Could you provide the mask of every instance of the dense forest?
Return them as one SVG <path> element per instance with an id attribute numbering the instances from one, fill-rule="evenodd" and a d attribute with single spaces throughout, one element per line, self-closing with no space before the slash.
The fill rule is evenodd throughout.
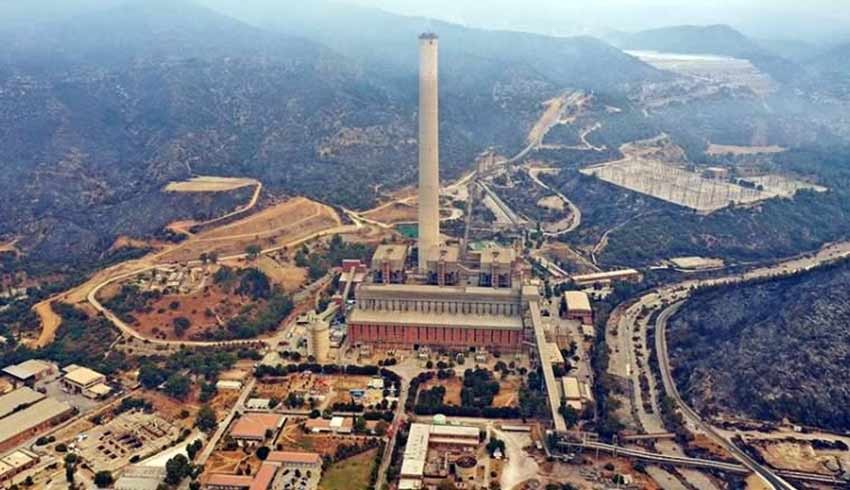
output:
<path id="1" fill-rule="evenodd" d="M 698 410 L 707 415 L 730 413 L 758 419 L 777 421 L 787 418 L 796 423 L 843 431 L 850 429 L 850 380 L 846 375 L 847 364 L 850 359 L 850 304 L 846 292 L 850 286 L 850 264 L 844 263 L 794 277 L 745 285 L 726 286 L 697 292 L 670 321 L 668 339 L 673 372 L 682 395 Z"/>

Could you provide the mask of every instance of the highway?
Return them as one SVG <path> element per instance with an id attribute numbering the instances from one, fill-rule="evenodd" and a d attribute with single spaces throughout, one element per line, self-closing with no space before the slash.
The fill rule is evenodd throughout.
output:
<path id="1" fill-rule="evenodd" d="M 675 401 L 686 420 L 692 424 L 731 454 L 750 470 L 757 474 L 774 488 L 785 490 L 792 490 L 796 488 L 771 470 L 757 462 L 731 442 L 716 431 L 707 423 L 692 409 L 685 402 L 681 397 L 672 376 L 667 349 L 666 330 L 668 319 L 685 303 L 681 301 L 666 308 L 659 316 L 656 322 L 656 350 L 665 390 L 670 397 Z"/>

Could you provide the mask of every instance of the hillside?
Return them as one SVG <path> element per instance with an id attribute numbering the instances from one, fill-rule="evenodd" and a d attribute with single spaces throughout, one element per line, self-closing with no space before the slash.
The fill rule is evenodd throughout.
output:
<path id="1" fill-rule="evenodd" d="M 845 100 L 850 94 L 850 42 L 832 48 L 809 59 L 805 65 L 812 79 L 819 81 L 812 81 L 812 85 L 818 88 L 823 88 L 827 93 L 841 97 Z"/>
<path id="2" fill-rule="evenodd" d="M 675 378 L 684 397 L 703 414 L 731 413 L 753 418 L 778 421 L 786 417 L 796 423 L 843 431 L 850 428 L 850 380 L 845 374 L 850 352 L 850 306 L 846 294 L 850 281 L 850 265 L 821 270 L 798 277 L 751 285 L 730 287 L 696 294 L 672 319 L 668 336 Z"/>
<path id="3" fill-rule="evenodd" d="M 266 20 L 279 25 L 265 30 L 184 0 L 133 1 L 107 10 L 86 10 L 67 18 L 14 26 L 0 31 L 0 134 L 0 185 L 19 192 L 0 195 L 0 236 L 25 235 L 26 251 L 32 259 L 64 262 L 91 261 L 119 235 L 148 236 L 173 219 L 192 217 L 196 206 L 139 206 L 163 202 L 163 184 L 195 175 L 250 177 L 261 180 L 270 194 L 303 194 L 330 203 L 365 209 L 374 202 L 377 183 L 389 189 L 414 181 L 416 157 L 416 37 L 423 21 L 397 22 L 376 16 L 374 27 L 385 21 L 391 29 L 348 29 L 346 37 L 306 39 L 279 26 L 296 8 L 267 12 Z M 444 180 L 459 175 L 482 149 L 492 146 L 505 153 L 517 152 L 542 109 L 541 102 L 572 85 L 616 91 L 663 74 L 603 43 L 589 39 L 568 40 L 473 30 L 441 23 L 442 49 L 441 157 Z M 504 53 L 494 47 L 504 43 L 512 47 Z M 364 43 L 350 42 L 363 34 Z"/>
<path id="4" fill-rule="evenodd" d="M 623 49 L 632 50 L 645 50 L 674 53 L 724 56 L 749 60 L 758 68 L 771 76 L 779 82 L 786 82 L 800 76 L 800 68 L 794 63 L 774 53 L 757 41 L 726 25 L 716 25 L 702 26 L 686 25 L 653 29 L 630 34 L 619 34 L 612 39 L 615 45 Z"/>

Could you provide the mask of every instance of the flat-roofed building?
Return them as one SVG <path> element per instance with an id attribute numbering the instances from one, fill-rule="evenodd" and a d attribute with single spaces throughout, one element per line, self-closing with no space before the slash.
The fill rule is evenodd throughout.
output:
<path id="1" fill-rule="evenodd" d="M 1 419 L 15 412 L 33 404 L 45 398 L 44 394 L 37 392 L 28 387 L 24 386 L 6 394 L 0 397 L 0 419 Z"/>
<path id="2" fill-rule="evenodd" d="M 506 247 L 488 247 L 480 251 L 480 266 L 479 285 L 483 287 L 508 288 L 513 286 L 514 265 L 517 259 L 516 253 L 512 248 Z"/>
<path id="3" fill-rule="evenodd" d="M 282 415 L 266 413 L 246 413 L 236 420 L 231 427 L 229 434 L 240 446 L 254 446 L 260 444 L 265 441 L 268 432 L 271 432 L 274 437 L 283 426 L 286 419 Z"/>
<path id="4" fill-rule="evenodd" d="M 506 352 L 521 350 L 523 334 L 523 304 L 521 291 L 514 289 L 500 289 L 462 286 L 442 287 L 423 285 L 388 285 L 362 284 L 357 293 L 357 304 L 348 315 L 349 336 L 352 343 L 373 344 L 395 347 L 407 348 L 420 346 L 456 348 L 466 350 L 471 347 Z"/>
<path id="5" fill-rule="evenodd" d="M 276 476 L 280 470 L 280 466 L 276 464 L 270 464 L 264 462 L 254 476 L 227 474 L 223 474 L 219 473 L 210 475 L 207 479 L 204 488 L 211 490 L 267 490 L 271 489 Z"/>
<path id="6" fill-rule="evenodd" d="M 474 427 L 447 425 L 434 425 L 419 423 L 413 423 L 410 427 L 407 443 L 405 447 L 400 475 L 402 481 L 405 481 L 405 487 L 413 489 L 422 487 L 422 480 L 425 476 L 425 471 L 429 447 L 433 445 L 442 447 L 447 446 L 474 447 L 480 444 L 480 430 Z"/>
<path id="7" fill-rule="evenodd" d="M 317 453 L 311 452 L 279 451 L 271 451 L 267 457 L 266 462 L 279 464 L 282 469 L 297 469 L 302 471 L 321 471 L 323 462 L 321 455 Z"/>
<path id="8" fill-rule="evenodd" d="M 379 284 L 400 284 L 405 282 L 406 278 L 406 264 L 409 251 L 407 245 L 399 244 L 388 244 L 378 246 L 373 256 L 372 260 L 373 282 Z"/>
<path id="9" fill-rule="evenodd" d="M 166 477 L 166 471 L 164 467 L 134 465 L 127 467 L 114 485 L 114 490 L 157 490 Z"/>
<path id="10" fill-rule="evenodd" d="M 588 324 L 593 324 L 593 310 L 588 295 L 581 291 L 566 291 L 564 294 L 565 307 L 563 316 L 567 319 L 579 321 Z"/>
<path id="11" fill-rule="evenodd" d="M 40 458 L 37 454 L 25 449 L 20 449 L 0 458 L 0 480 L 6 480 L 24 471 L 33 467 L 39 462 Z"/>
<path id="12" fill-rule="evenodd" d="M 18 444 L 29 437 L 33 437 L 53 424 L 67 419 L 75 412 L 72 406 L 48 397 L 25 408 L 0 419 L 0 451 L 6 450 Z"/>
<path id="13" fill-rule="evenodd" d="M 567 376 L 562 378 L 562 386 L 565 400 L 567 405 L 577 410 L 583 409 L 586 405 L 588 403 L 592 401 L 592 396 L 588 384 L 573 376 Z"/>
<path id="14" fill-rule="evenodd" d="M 84 394 L 92 398 L 97 398 L 98 396 L 96 392 L 101 390 L 98 388 L 94 393 L 89 390 L 97 385 L 102 385 L 106 386 L 106 376 L 89 368 L 83 367 L 77 367 L 69 371 L 62 377 L 61 382 L 62 386 L 68 391 L 74 393 Z"/>
<path id="15" fill-rule="evenodd" d="M 324 418 L 308 419 L 305 423 L 305 429 L 313 433 L 328 433 L 349 434 L 353 432 L 353 419 L 350 417 L 334 417 L 331 419 L 322 419 Z"/>
<path id="16" fill-rule="evenodd" d="M 640 278 L 640 272 L 634 269 L 623 269 L 619 270 L 581 275 L 576 275 L 571 278 L 576 285 L 583 286 L 598 284 L 609 284 L 615 281 L 638 281 Z"/>
<path id="17" fill-rule="evenodd" d="M 455 245 L 444 245 L 428 250 L 427 265 L 428 278 L 427 282 L 432 285 L 445 286 L 454 286 L 459 284 L 462 279 L 462 272 L 460 262 L 460 248 Z"/>
<path id="18" fill-rule="evenodd" d="M 18 364 L 5 367 L 3 370 L 4 375 L 16 386 L 20 386 L 26 384 L 30 386 L 36 382 L 57 374 L 58 370 L 55 364 L 42 360 L 31 359 Z"/>

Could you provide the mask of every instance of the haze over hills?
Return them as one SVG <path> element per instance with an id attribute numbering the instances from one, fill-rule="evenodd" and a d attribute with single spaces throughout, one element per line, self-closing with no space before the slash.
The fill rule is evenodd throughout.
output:
<path id="1" fill-rule="evenodd" d="M 11 49 L 4 50 L 0 127 L 5 143 L 0 150 L 4 187 L 19 189 L 21 194 L 0 196 L 0 234 L 27 236 L 21 243 L 33 259 L 68 261 L 95 259 L 120 233 L 145 237 L 175 218 L 193 216 L 192 207 L 141 208 L 137 203 L 156 195 L 167 181 L 197 174 L 250 176 L 263 180 L 272 192 L 293 192 L 353 207 L 366 207 L 374 200 L 375 184 L 396 186 L 413 181 L 415 156 L 416 86 L 414 78 L 416 38 L 423 20 L 378 19 L 396 28 L 357 45 L 341 34 L 310 41 L 291 36 L 310 32 L 274 32 L 253 27 L 189 2 L 144 1 L 81 13 L 61 21 L 19 26 L 0 35 Z M 442 149 L 444 177 L 456 175 L 483 149 L 494 144 L 507 153 L 518 150 L 542 109 L 541 103 L 567 87 L 612 90 L 667 76 L 601 42 L 586 38 L 570 40 L 474 30 L 440 23 L 445 38 Z M 512 46 L 504 55 L 493 46 L 507 43 Z M 333 17 L 328 22 L 351 22 L 348 17 Z M 60 174 L 62 179 L 39 177 Z"/>

